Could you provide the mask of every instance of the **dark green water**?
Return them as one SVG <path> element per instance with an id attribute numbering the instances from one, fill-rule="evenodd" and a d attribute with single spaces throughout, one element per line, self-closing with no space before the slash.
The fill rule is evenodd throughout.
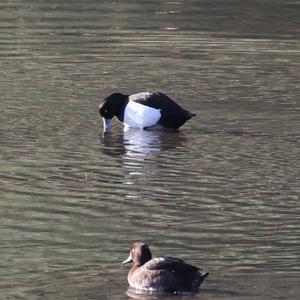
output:
<path id="1" fill-rule="evenodd" d="M 300 245 L 299 164 L 300 102 L 300 1 L 136 1 L 105 2 L 99 1 L 4 1 L 0 5 L 0 113 L 0 299 L 7 299 L 226 299 L 299 299 Z M 186 296 L 126 295 L 128 268 L 120 265 L 127 256 L 131 242 L 140 240 L 149 243 L 154 256 L 169 255 L 179 256 L 211 273 L 199 294 Z M 123 131 L 123 127 L 115 120 L 113 133 L 102 135 L 102 124 L 97 111 L 99 100 L 113 92 L 134 93 L 151 89 L 163 91 L 183 106 L 198 115 L 176 132 L 151 132 L 136 130 Z"/>

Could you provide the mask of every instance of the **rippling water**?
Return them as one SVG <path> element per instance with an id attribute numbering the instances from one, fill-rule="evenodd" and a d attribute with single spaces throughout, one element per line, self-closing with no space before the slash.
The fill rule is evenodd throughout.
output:
<path id="1" fill-rule="evenodd" d="M 167 255 L 179 256 L 211 273 L 199 294 L 187 296 L 192 299 L 299 299 L 300 246 L 299 163 L 300 26 L 300 2 L 293 1 L 150 1 L 146 3 L 137 1 L 105 2 L 91 0 L 84 4 L 78 1 L 1 1 L 0 12 L 1 117 L 0 122 L 0 228 L 1 242 L 0 299 L 166 299 L 175 297 L 166 295 L 138 295 L 127 292 L 127 270 L 120 262 L 127 256 L 131 242 L 139 240 L 149 242 L 154 256 Z M 183 126 L 179 132 L 155 132 L 132 129 L 126 130 L 115 120 L 111 134 L 103 134 L 97 110 L 99 99 L 113 92 L 134 93 L 150 89 L 163 91 L 197 116 Z"/>

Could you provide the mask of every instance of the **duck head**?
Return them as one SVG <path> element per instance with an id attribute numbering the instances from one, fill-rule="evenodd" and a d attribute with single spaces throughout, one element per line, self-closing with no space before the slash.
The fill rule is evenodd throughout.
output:
<path id="1" fill-rule="evenodd" d="M 115 93 L 103 99 L 99 106 L 99 113 L 103 120 L 104 129 L 109 129 L 111 126 L 111 122 L 112 118 L 116 115 L 118 116 L 120 114 L 122 107 L 124 103 L 128 98 L 129 97 L 120 93 Z"/>
<path id="2" fill-rule="evenodd" d="M 128 263 L 133 262 L 135 266 L 139 266 L 144 264 L 148 261 L 152 259 L 152 256 L 149 248 L 146 244 L 138 242 L 136 242 L 131 246 L 130 253 L 128 257 L 124 262 L 123 260 L 123 264 L 127 264 Z"/>

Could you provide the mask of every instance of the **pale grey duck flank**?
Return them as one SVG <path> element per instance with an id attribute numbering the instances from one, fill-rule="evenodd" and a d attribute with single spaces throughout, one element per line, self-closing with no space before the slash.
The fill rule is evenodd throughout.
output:
<path id="1" fill-rule="evenodd" d="M 186 263 L 182 260 L 174 257 L 164 257 L 152 259 L 152 256 L 149 248 L 145 243 L 136 242 L 131 247 L 129 257 L 122 263 L 125 264 L 133 261 L 133 265 L 128 274 L 128 280 L 130 287 L 141 290 L 146 290 L 164 292 L 180 292 L 189 291 L 194 292 L 198 290 L 204 279 L 208 276 L 209 272 L 201 273 L 199 268 Z"/>

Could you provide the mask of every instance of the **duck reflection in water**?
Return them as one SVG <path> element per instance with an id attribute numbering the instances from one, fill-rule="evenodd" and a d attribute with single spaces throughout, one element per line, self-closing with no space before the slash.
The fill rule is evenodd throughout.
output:
<path id="1" fill-rule="evenodd" d="M 129 157 L 145 157 L 150 154 L 156 154 L 162 151 L 170 150 L 178 148 L 183 146 L 186 142 L 186 138 L 184 133 L 177 131 L 173 131 L 169 132 L 165 131 L 156 131 L 142 130 L 135 128 L 131 128 L 125 127 L 122 132 L 118 131 L 114 132 L 104 132 L 100 137 L 101 146 L 102 146 L 100 150 L 105 154 L 116 157 L 124 156 Z"/>
<path id="2" fill-rule="evenodd" d="M 128 288 L 128 289 L 125 293 L 127 297 L 128 295 L 128 299 L 133 300 L 174 300 L 174 296 L 179 296 L 176 294 L 175 294 L 164 292 L 155 292 L 147 291 L 137 290 L 133 288 Z M 181 293 L 181 294 L 178 295 L 186 296 L 191 296 L 195 294 L 193 293 Z"/>

